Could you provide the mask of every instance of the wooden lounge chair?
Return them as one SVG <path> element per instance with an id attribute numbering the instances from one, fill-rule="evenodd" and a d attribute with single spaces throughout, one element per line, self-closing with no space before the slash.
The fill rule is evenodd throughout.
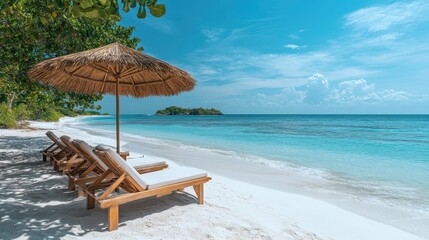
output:
<path id="1" fill-rule="evenodd" d="M 183 167 L 177 167 L 149 173 L 140 174 L 117 154 L 114 150 L 98 146 L 94 152 L 108 167 L 108 170 L 98 179 L 84 189 L 87 193 L 87 209 L 93 209 L 96 201 L 101 208 L 108 208 L 108 228 L 110 232 L 118 228 L 118 220 L 119 206 L 128 202 L 150 197 L 158 197 L 170 194 L 175 191 L 180 191 L 187 187 L 193 186 L 197 196 L 199 205 L 204 203 L 204 183 L 208 182 L 211 178 L 206 175 L 208 174 L 198 169 Z M 111 175 L 115 176 L 115 181 L 107 188 L 103 188 L 104 191 L 98 192 L 99 186 L 103 179 Z M 121 193 L 113 192 L 119 187 L 129 193 Z"/>
<path id="2" fill-rule="evenodd" d="M 87 184 L 92 182 L 99 177 L 108 170 L 108 166 L 104 164 L 104 162 L 96 155 L 93 153 L 94 148 L 84 141 L 76 139 L 72 141 L 72 145 L 87 162 L 88 167 L 85 168 L 81 166 L 68 174 L 69 178 L 69 190 L 73 191 L 75 189 L 75 185 L 79 185 L 79 190 Z M 165 161 L 152 160 L 145 158 L 131 158 L 126 161 L 140 173 L 144 173 L 161 170 L 167 168 L 168 166 Z M 104 185 L 108 185 L 108 182 L 112 179 L 104 179 Z M 125 159 L 123 155 L 121 153 L 121 158 Z M 80 190 L 79 195 L 82 196 L 82 192 Z"/>
<path id="3" fill-rule="evenodd" d="M 58 147 L 57 151 L 52 152 L 48 153 L 50 163 L 54 165 L 54 170 L 61 170 L 69 160 L 72 160 L 72 162 L 76 160 L 74 156 L 75 154 L 72 149 L 70 149 L 66 144 L 65 145 L 61 139 L 62 138 L 57 138 L 56 135 L 49 131 L 48 130 L 47 135 Z M 69 139 L 70 138 L 66 136 L 62 136 L 67 138 Z M 65 173 L 65 171 L 62 172 Z"/>
<path id="4" fill-rule="evenodd" d="M 48 158 L 52 164 L 52 157 L 59 159 L 63 157 L 70 152 L 69 151 L 69 150 L 59 139 L 52 131 L 47 131 L 46 134 L 47 135 L 49 139 L 51 139 L 53 143 L 45 149 L 40 151 L 41 154 L 42 152 L 43 160 L 43 161 L 47 161 Z"/>
<path id="5" fill-rule="evenodd" d="M 69 153 L 64 156 L 61 160 L 57 160 L 54 156 L 54 160 L 56 160 L 56 164 L 57 164 L 59 169 L 62 170 L 63 174 L 65 174 L 68 172 L 73 170 L 74 168 L 81 167 L 85 166 L 85 160 L 79 153 L 72 143 L 70 137 L 64 135 L 60 137 L 61 142 L 68 148 L 69 152 Z"/>
<path id="6" fill-rule="evenodd" d="M 47 160 L 47 158 L 49 155 L 50 154 L 57 150 L 59 148 L 54 141 L 53 143 L 46 148 L 40 151 L 40 152 L 42 155 L 42 159 L 45 163 Z M 48 132 L 52 133 L 54 135 L 51 131 L 49 131 L 45 134 L 48 135 Z M 54 137 L 56 137 L 55 135 Z"/>

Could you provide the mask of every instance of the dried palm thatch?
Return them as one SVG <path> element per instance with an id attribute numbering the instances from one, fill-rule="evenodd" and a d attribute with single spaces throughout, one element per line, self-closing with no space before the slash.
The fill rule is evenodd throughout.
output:
<path id="1" fill-rule="evenodd" d="M 54 87 L 61 90 L 89 94 L 104 93 L 116 95 L 116 82 L 119 81 L 118 94 L 123 95 L 136 97 L 157 96 L 166 96 L 175 95 L 183 91 L 191 91 L 194 87 L 195 81 L 188 73 L 173 66 L 167 63 L 117 43 L 113 43 L 102 47 L 59 57 L 49 59 L 35 65 L 28 73 L 29 78 Z"/>

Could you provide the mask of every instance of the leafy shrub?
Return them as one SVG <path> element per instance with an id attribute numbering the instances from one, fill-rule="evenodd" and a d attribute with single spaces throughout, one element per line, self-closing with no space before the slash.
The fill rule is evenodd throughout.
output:
<path id="1" fill-rule="evenodd" d="M 5 104 L 0 104 L 0 128 L 16 128 L 17 125 L 16 122 L 15 116 L 12 110 Z"/>
<path id="2" fill-rule="evenodd" d="M 75 117 L 79 115 L 75 112 L 71 110 L 67 109 L 62 109 L 60 112 L 62 115 L 70 117 Z"/>
<path id="3" fill-rule="evenodd" d="M 97 111 L 85 111 L 80 114 L 82 115 L 99 115 L 101 114 Z"/>
<path id="4" fill-rule="evenodd" d="M 13 109 L 13 112 L 16 120 L 18 121 L 29 120 L 31 116 L 31 112 L 27 107 L 25 104 L 21 104 L 19 105 Z"/>
<path id="5" fill-rule="evenodd" d="M 45 121 L 59 121 L 59 120 L 63 115 L 55 110 L 53 109 L 47 109 L 41 114 L 40 119 L 40 120 Z"/>

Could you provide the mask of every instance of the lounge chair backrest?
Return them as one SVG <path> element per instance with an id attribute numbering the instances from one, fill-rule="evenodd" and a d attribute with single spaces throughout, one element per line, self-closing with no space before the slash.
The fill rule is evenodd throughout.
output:
<path id="1" fill-rule="evenodd" d="M 141 188 L 146 189 L 147 189 L 148 185 L 141 179 L 140 175 L 135 168 L 129 165 L 117 152 L 110 148 L 106 148 L 100 145 L 99 145 L 95 148 L 99 151 L 106 153 L 108 153 L 103 155 L 106 156 L 112 161 L 119 165 L 119 170 L 122 172 L 126 172 Z"/>
<path id="2" fill-rule="evenodd" d="M 60 137 L 61 141 L 75 154 L 79 153 L 78 149 L 76 149 L 76 148 L 71 142 L 71 138 L 68 136 L 64 135 Z"/>
<path id="3" fill-rule="evenodd" d="M 47 131 L 46 134 L 51 140 L 56 139 L 57 139 L 59 138 L 55 135 L 57 134 L 55 134 L 51 131 Z"/>
<path id="4" fill-rule="evenodd" d="M 70 150 L 55 134 L 51 131 L 47 131 L 46 134 L 48 137 L 62 149 L 65 150 Z"/>
<path id="5" fill-rule="evenodd" d="M 97 162 L 100 167 L 105 171 L 109 168 L 104 163 L 104 162 L 97 157 L 93 152 L 93 150 L 94 148 L 84 141 L 82 140 L 76 139 L 72 141 L 72 142 L 84 157 L 90 162 Z"/>

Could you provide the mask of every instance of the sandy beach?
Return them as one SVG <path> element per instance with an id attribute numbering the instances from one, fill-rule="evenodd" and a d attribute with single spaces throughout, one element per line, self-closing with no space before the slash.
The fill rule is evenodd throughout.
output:
<path id="1" fill-rule="evenodd" d="M 178 165 L 195 167 L 207 171 L 213 180 L 205 186 L 205 205 L 198 205 L 192 189 L 186 189 L 186 193 L 176 193 L 168 196 L 138 201 L 122 205 L 119 212 L 120 223 L 118 231 L 107 232 L 107 210 L 96 207 L 92 210 L 85 210 L 85 198 L 78 198 L 76 192 L 67 191 L 67 178 L 52 170 L 51 166 L 41 161 L 39 150 L 51 143 L 45 135 L 46 129 L 51 129 L 59 135 L 65 134 L 73 138 L 83 139 L 92 144 L 101 143 L 114 146 L 114 138 L 108 133 L 85 131 L 73 127 L 73 120 L 63 119 L 58 123 L 40 123 L 34 122 L 30 125 L 41 130 L 0 130 L 0 217 L 0 239 L 42 239 L 46 238 L 81 239 L 273 239 L 403 239 L 423 239 L 389 224 L 366 217 L 365 213 L 358 214 L 311 194 L 311 188 L 317 188 L 320 180 L 316 175 L 304 177 L 292 171 L 274 169 L 262 164 L 247 162 L 224 152 L 205 149 L 154 139 L 144 139 L 129 135 L 123 136 L 122 149 L 129 150 L 132 156 L 141 156 L 166 160 L 170 166 Z"/>

